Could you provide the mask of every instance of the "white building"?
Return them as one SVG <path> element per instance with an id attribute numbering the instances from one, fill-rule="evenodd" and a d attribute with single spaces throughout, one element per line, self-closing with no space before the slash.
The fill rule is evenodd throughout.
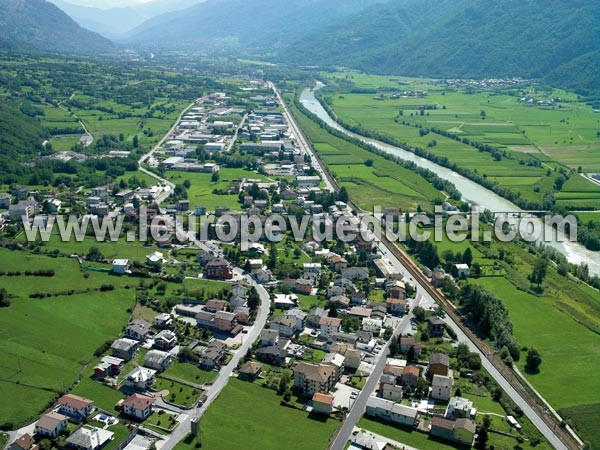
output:
<path id="1" fill-rule="evenodd" d="M 399 404 L 389 400 L 370 396 L 367 402 L 366 409 L 366 414 L 371 416 L 380 418 L 384 420 L 406 426 L 413 427 L 416 421 L 419 409 Z"/>

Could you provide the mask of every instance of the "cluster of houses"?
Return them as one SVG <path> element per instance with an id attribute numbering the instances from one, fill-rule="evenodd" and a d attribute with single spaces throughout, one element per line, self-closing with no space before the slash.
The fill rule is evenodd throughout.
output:
<path id="1" fill-rule="evenodd" d="M 46 439 L 54 441 L 61 436 L 65 437 L 65 446 L 75 450 L 97 450 L 103 447 L 115 439 L 115 433 L 99 422 L 92 420 L 95 415 L 109 417 L 95 407 L 95 401 L 72 394 L 67 394 L 60 397 L 51 411 L 42 415 L 35 424 L 32 433 L 26 433 L 20 436 L 9 446 L 10 450 L 39 450 L 41 440 Z M 155 397 L 138 393 L 134 393 L 120 401 L 117 406 L 125 418 L 140 421 L 146 419 L 152 414 Z"/>
<path id="2" fill-rule="evenodd" d="M 454 379 L 448 356 L 442 353 L 432 353 L 429 359 L 429 364 L 425 366 L 408 364 L 405 360 L 389 359 L 376 391 L 368 400 L 365 414 L 391 423 L 412 428 L 417 428 L 434 436 L 461 444 L 471 446 L 474 441 L 476 433 L 475 419 L 477 412 L 470 400 L 452 395 Z M 431 402 L 426 402 L 427 406 L 403 402 L 404 395 L 416 389 L 419 383 L 427 383 Z M 413 338 L 407 338 L 404 349 L 415 344 Z M 439 404 L 447 405 L 441 409 Z"/>

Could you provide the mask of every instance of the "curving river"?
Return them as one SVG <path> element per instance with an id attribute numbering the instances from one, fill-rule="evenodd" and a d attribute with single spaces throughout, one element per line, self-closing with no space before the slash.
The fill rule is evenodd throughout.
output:
<path id="1" fill-rule="evenodd" d="M 316 88 L 312 89 L 307 88 L 302 91 L 300 98 L 301 104 L 331 127 L 341 131 L 347 135 L 372 145 L 381 150 L 405 160 L 411 161 L 421 167 L 429 169 L 441 178 L 452 182 L 461 193 L 464 200 L 482 209 L 487 209 L 496 213 L 515 213 L 524 212 L 518 206 L 463 176 L 451 170 L 403 149 L 372 139 L 361 136 L 347 130 L 338 124 L 327 112 L 315 96 L 315 91 L 324 87 L 323 83 L 317 82 Z M 561 243 L 554 239 L 549 244 L 563 253 L 571 263 L 579 264 L 584 263 L 588 265 L 590 274 L 600 275 L 600 254 L 588 250 L 580 244 L 566 241 Z"/>

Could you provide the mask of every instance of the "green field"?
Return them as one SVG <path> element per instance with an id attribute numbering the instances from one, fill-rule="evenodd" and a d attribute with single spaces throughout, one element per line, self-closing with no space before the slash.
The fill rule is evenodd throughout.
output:
<path id="1" fill-rule="evenodd" d="M 215 182 L 211 181 L 212 174 L 204 173 L 192 173 L 172 171 L 167 172 L 166 177 L 171 181 L 177 184 L 181 184 L 186 180 L 191 181 L 191 187 L 187 190 L 189 203 L 192 209 L 196 206 L 204 206 L 209 211 L 214 211 L 217 206 L 226 206 L 233 210 L 241 210 L 241 205 L 237 194 L 225 195 L 217 195 L 213 194 L 213 190 L 227 190 L 235 180 L 245 178 L 259 180 L 265 180 L 266 178 L 260 174 L 242 169 L 226 168 L 220 169 L 219 181 Z"/>
<path id="2" fill-rule="evenodd" d="M 375 95 L 351 93 L 346 89 L 329 88 L 324 95 L 340 118 L 348 124 L 382 132 L 402 142 L 421 147 L 462 167 L 471 169 L 518 193 L 525 199 L 540 202 L 556 176 L 553 172 L 549 176 L 545 173 L 554 161 L 566 167 L 591 172 L 600 170 L 600 139 L 597 134 L 600 129 L 600 118 L 589 106 L 577 102 L 567 93 L 557 91 L 553 94 L 567 100 L 554 107 L 532 106 L 519 101 L 521 96 L 517 90 L 471 91 L 432 81 L 352 74 L 345 77 L 359 88 L 372 89 L 385 95 L 385 100 L 375 100 Z M 432 132 L 422 136 L 416 126 L 426 129 L 433 128 L 494 146 L 506 152 L 506 156 L 498 162 L 489 154 L 468 145 Z M 600 203 L 596 196 L 592 202 L 577 202 L 568 197 L 558 201 L 560 205 L 576 209 L 591 206 L 599 209 Z M 429 94 L 422 98 L 411 97 L 391 98 L 393 90 L 423 89 Z M 341 74 L 325 74 L 330 80 L 344 78 Z M 585 181 L 594 191 L 600 195 L 600 189 Z M 433 138 L 438 145 L 428 147 Z M 422 115 L 419 108 L 427 108 Z"/>
<path id="3" fill-rule="evenodd" d="M 202 391 L 198 389 L 176 382 L 159 377 L 158 376 L 154 387 L 157 391 L 161 391 L 165 390 L 168 391 L 168 395 L 163 395 L 164 400 L 183 407 L 191 407 L 200 397 Z"/>
<path id="4" fill-rule="evenodd" d="M 33 270 L 52 267 L 57 274 L 53 277 L 0 277 L 0 284 L 13 296 L 10 307 L 3 309 L 0 316 L 0 371 L 3 399 L 0 403 L 0 423 L 21 423 L 41 411 L 60 391 L 69 388 L 97 348 L 107 340 L 116 338 L 129 318 L 127 311 L 134 303 L 134 291 L 122 289 L 106 292 L 92 290 L 88 293 L 78 293 L 42 299 L 29 299 L 28 294 L 34 292 L 56 292 L 72 289 L 93 289 L 115 279 L 105 274 L 95 274 L 86 279 L 76 266 L 76 261 L 38 256 L 27 256 L 21 253 L 1 250 L 2 262 L 0 266 L 1 270 Z"/>
<path id="5" fill-rule="evenodd" d="M 389 207 L 398 207 L 404 210 L 413 210 L 418 206 L 425 210 L 432 210 L 434 200 L 440 200 L 445 198 L 444 194 L 435 189 L 429 182 L 417 174 L 380 156 L 376 155 L 353 144 L 330 134 L 324 130 L 302 113 L 292 103 L 291 107 L 300 125 L 331 172 L 342 186 L 346 187 L 353 201 L 364 210 L 372 210 L 374 206 Z M 364 163 L 369 160 L 373 162 L 370 167 Z"/>
<path id="6" fill-rule="evenodd" d="M 291 450 L 321 450 L 326 447 L 331 436 L 339 423 L 336 419 L 317 419 L 310 417 L 308 413 L 280 405 L 281 397 L 277 396 L 275 391 L 235 379 L 231 379 L 227 386 L 207 411 L 202 421 L 202 446 L 214 450 L 232 450 L 252 448 L 277 449 L 284 447 Z M 180 450 L 193 450 L 195 442 L 183 441 L 175 449 Z"/>

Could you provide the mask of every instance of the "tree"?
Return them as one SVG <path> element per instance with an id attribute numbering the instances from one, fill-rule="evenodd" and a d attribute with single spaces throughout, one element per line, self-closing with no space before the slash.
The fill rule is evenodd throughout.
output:
<path id="1" fill-rule="evenodd" d="M 190 189 L 191 185 L 191 181 L 187 179 L 183 182 L 183 186 L 187 189 Z"/>
<path id="2" fill-rule="evenodd" d="M 463 254 L 462 261 L 464 263 L 469 265 L 469 267 L 472 263 L 473 259 L 472 251 L 470 247 L 468 247 Z"/>
<path id="3" fill-rule="evenodd" d="M 536 284 L 540 287 L 544 280 L 546 276 L 547 272 L 548 262 L 545 258 L 541 258 L 536 261 L 533 268 L 532 272 L 529 277 L 529 279 L 532 283 Z"/>
<path id="4" fill-rule="evenodd" d="M 426 313 L 423 307 L 418 306 L 413 309 L 413 314 L 417 322 L 423 322 L 425 319 Z"/>
<path id="5" fill-rule="evenodd" d="M 488 431 L 486 427 L 482 427 L 479 431 L 477 439 L 474 446 L 476 450 L 485 450 L 486 448 L 489 437 L 488 435 Z"/>
<path id="6" fill-rule="evenodd" d="M 329 317 L 335 318 L 338 317 L 338 313 L 337 308 L 335 304 L 332 304 L 329 309 L 328 316 Z"/>
<path id="7" fill-rule="evenodd" d="M 214 172 L 211 177 L 211 182 L 213 182 L 215 183 L 219 181 L 220 177 L 220 176 L 219 172 Z"/>
<path id="8" fill-rule="evenodd" d="M 94 246 L 91 246 L 89 250 L 87 255 L 87 259 L 91 261 L 99 261 L 104 259 L 104 256 L 98 247 Z"/>
<path id="9" fill-rule="evenodd" d="M 133 146 L 134 148 L 138 148 L 139 146 L 139 139 L 137 135 L 136 134 L 133 138 Z"/>
<path id="10" fill-rule="evenodd" d="M 10 306 L 11 302 L 8 294 L 6 290 L 7 289 L 1 288 L 0 291 L 0 307 L 6 307 Z"/>
<path id="11" fill-rule="evenodd" d="M 339 192 L 338 195 L 338 200 L 342 202 L 347 203 L 349 199 L 349 196 L 346 187 L 342 187 Z"/>
<path id="12" fill-rule="evenodd" d="M 526 358 L 526 365 L 525 367 L 528 373 L 537 373 L 542 362 L 542 358 L 538 351 L 534 348 L 529 348 Z"/>

